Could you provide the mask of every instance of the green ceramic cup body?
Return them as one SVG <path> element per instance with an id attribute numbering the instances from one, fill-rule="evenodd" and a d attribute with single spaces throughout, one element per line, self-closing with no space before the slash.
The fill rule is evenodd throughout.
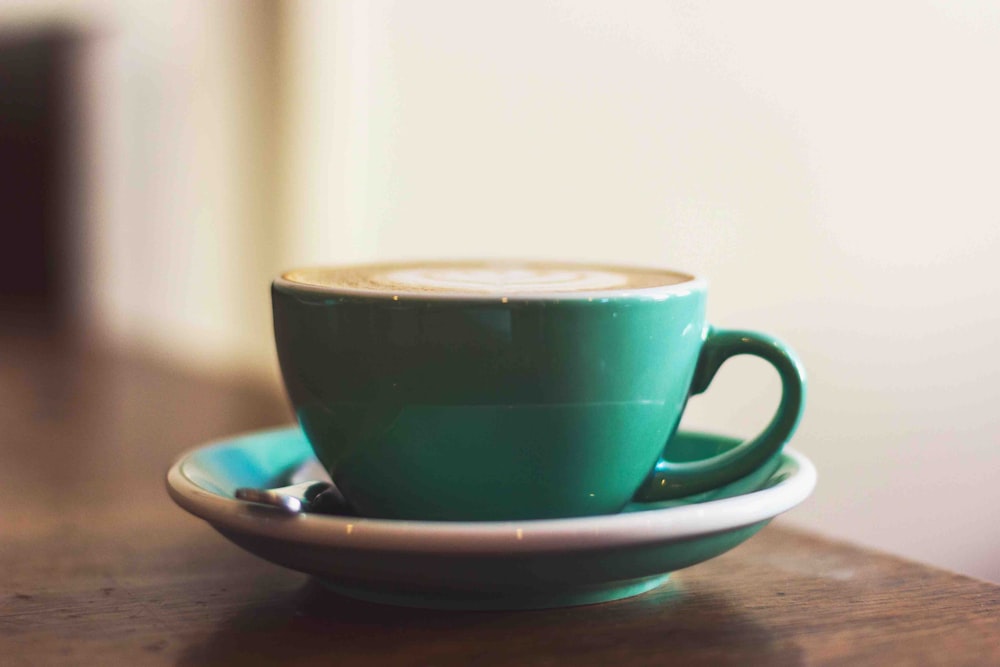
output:
<path id="1" fill-rule="evenodd" d="M 706 287 L 695 278 L 649 296 L 641 291 L 584 297 L 571 294 L 549 298 L 445 298 L 346 293 L 299 284 L 280 277 L 272 286 L 275 339 L 284 382 L 297 417 L 318 458 L 360 516 L 428 520 L 515 520 L 617 513 L 632 499 L 659 500 L 706 491 L 751 473 L 781 449 L 797 425 L 804 398 L 804 380 L 797 358 L 781 343 L 761 334 L 712 330 L 705 322 Z M 671 462 L 670 444 L 689 396 L 704 390 L 725 358 L 742 352 L 763 356 L 777 368 L 783 383 L 782 405 L 764 433 L 734 449 L 699 461 Z"/>

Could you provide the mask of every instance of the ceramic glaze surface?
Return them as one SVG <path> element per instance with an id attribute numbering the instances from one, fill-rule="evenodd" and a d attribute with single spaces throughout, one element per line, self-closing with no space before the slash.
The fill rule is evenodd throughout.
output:
<path id="1" fill-rule="evenodd" d="M 419 298 L 338 293 L 276 280 L 272 292 L 276 345 L 285 384 L 298 419 L 316 453 L 345 496 L 362 516 L 438 520 L 492 520 L 581 516 L 619 512 L 639 491 L 643 500 L 684 496 L 716 487 L 748 474 L 777 452 L 796 427 L 803 404 L 803 376 L 795 356 L 777 341 L 753 332 L 716 332 L 705 323 L 705 285 L 694 279 L 649 298 L 620 294 L 597 299 Z M 673 463 L 672 439 L 689 396 L 705 389 L 719 366 L 731 355 L 746 353 L 762 356 L 779 370 L 784 394 L 775 420 L 758 438 L 721 457 L 682 464 Z"/>

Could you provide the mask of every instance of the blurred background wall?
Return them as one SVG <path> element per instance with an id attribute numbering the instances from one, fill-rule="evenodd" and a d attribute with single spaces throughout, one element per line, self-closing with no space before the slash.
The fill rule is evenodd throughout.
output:
<path id="1" fill-rule="evenodd" d="M 991 518 L 1000 501 L 1000 356 L 994 348 L 1000 334 L 1000 87 L 1000 4 L 983 0 L 804 3 L 544 1 L 446 2 L 107 0 L 0 2 L 0 106 L 16 109 L 28 97 L 9 82 L 24 76 L 24 50 L 57 48 L 65 83 L 55 126 L 68 130 L 54 169 L 63 204 L 55 246 L 66 315 L 96 344 L 263 383 L 278 383 L 271 341 L 267 285 L 280 269 L 294 265 L 421 257 L 543 257 L 676 266 L 704 274 L 711 282 L 710 317 L 718 325 L 760 329 L 785 337 L 801 353 L 810 375 L 809 405 L 795 445 L 814 459 L 821 474 L 816 496 L 787 521 L 1000 582 L 1000 534 Z M 734 359 L 706 395 L 691 402 L 687 426 L 746 435 L 762 426 L 777 400 L 777 380 L 753 360 Z"/>

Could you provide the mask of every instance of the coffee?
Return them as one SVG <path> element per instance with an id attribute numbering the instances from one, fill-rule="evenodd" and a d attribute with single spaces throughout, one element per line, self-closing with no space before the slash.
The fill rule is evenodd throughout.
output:
<path id="1" fill-rule="evenodd" d="M 665 270 L 643 269 L 598 265 L 543 262 L 482 262 L 439 262 L 382 264 L 346 267 L 305 269 L 288 272 L 282 277 L 289 282 L 334 290 L 371 293 L 416 293 L 420 294 L 520 296 L 553 293 L 628 291 L 670 286 L 693 280 L 693 276 Z"/>

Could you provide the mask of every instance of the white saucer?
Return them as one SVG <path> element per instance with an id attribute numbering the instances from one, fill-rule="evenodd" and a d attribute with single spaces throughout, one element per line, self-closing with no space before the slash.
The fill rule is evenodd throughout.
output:
<path id="1" fill-rule="evenodd" d="M 177 504 L 206 521 L 234 543 L 269 561 L 314 575 L 336 592 L 371 601 L 433 608 L 531 608 L 593 603 L 636 595 L 662 583 L 668 573 L 715 557 L 748 539 L 774 517 L 804 501 L 816 484 L 816 470 L 805 456 L 788 448 L 765 470 L 707 494 L 667 503 L 634 504 L 620 514 L 578 518 L 507 522 L 417 522 L 310 514 L 284 515 L 233 499 L 236 487 L 276 487 L 289 483 L 290 475 L 313 457 L 307 442 L 297 427 L 239 436 L 194 449 L 181 456 L 167 474 L 168 491 Z M 739 443 L 733 438 L 681 432 L 676 436 L 692 446 L 726 449 Z"/>

